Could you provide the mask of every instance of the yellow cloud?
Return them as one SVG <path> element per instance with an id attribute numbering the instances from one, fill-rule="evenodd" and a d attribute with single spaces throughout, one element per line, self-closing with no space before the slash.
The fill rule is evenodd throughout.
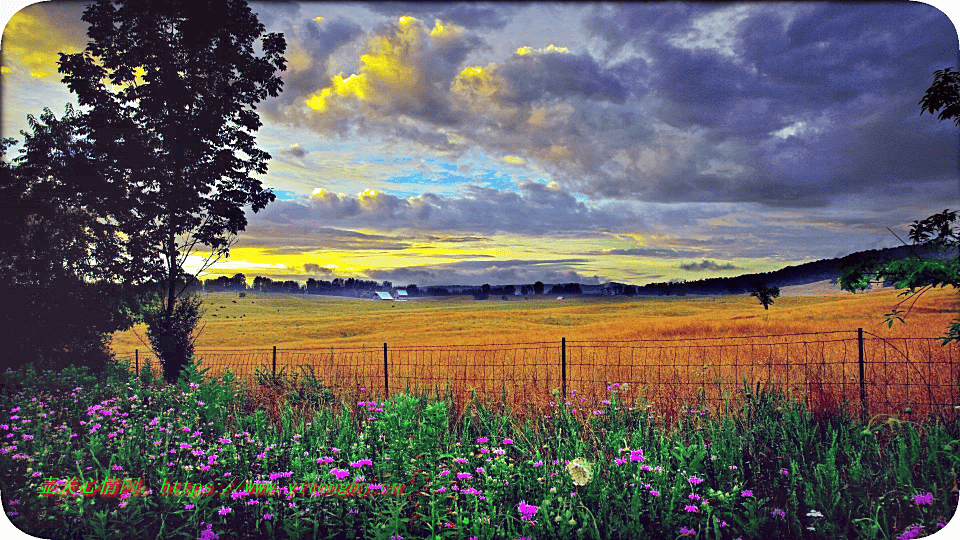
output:
<path id="1" fill-rule="evenodd" d="M 354 97 L 358 99 L 366 99 L 369 91 L 366 75 L 364 74 L 359 75 L 355 74 L 344 79 L 342 75 L 337 75 L 331 78 L 332 86 L 321 89 L 306 100 L 306 104 L 313 109 L 323 113 L 328 107 L 328 98 L 333 96 L 348 97 Z"/>
<path id="2" fill-rule="evenodd" d="M 524 159 L 520 157 L 511 155 L 509 155 L 502 158 L 503 162 L 514 164 L 521 164 L 526 163 Z"/>
<path id="3" fill-rule="evenodd" d="M 533 54 L 556 53 L 566 53 L 570 51 L 565 47 L 558 47 L 552 44 L 544 48 L 536 49 L 526 46 L 521 47 L 516 50 L 516 54 L 521 56 Z"/>
<path id="4" fill-rule="evenodd" d="M 43 78 L 56 75 L 58 70 L 59 52 L 70 54 L 81 51 L 80 47 L 68 41 L 68 37 L 42 15 L 43 11 L 32 9 L 41 4 L 34 4 L 14 14 L 9 21 L 3 33 L 3 48 L 5 64 L 3 73 L 9 73 L 23 69 L 33 78 Z"/>
<path id="5" fill-rule="evenodd" d="M 453 91 L 464 96 L 470 95 L 487 98 L 493 96 L 498 90 L 498 86 L 493 75 L 498 65 L 491 63 L 485 67 L 479 66 L 465 68 L 454 80 L 452 84 Z"/>
<path id="6" fill-rule="evenodd" d="M 320 22 L 324 20 L 322 16 L 318 16 L 312 19 L 312 20 L 316 22 Z"/>

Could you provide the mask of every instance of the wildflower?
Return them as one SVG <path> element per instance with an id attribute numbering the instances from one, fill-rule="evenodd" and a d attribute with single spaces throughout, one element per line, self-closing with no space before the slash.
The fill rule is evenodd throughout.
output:
<path id="1" fill-rule="evenodd" d="M 342 479 L 344 478 L 350 474 L 349 472 L 345 470 L 341 470 L 334 468 L 328 473 L 335 475 L 338 479 Z"/>
<path id="2" fill-rule="evenodd" d="M 696 534 L 696 530 L 684 527 L 681 527 L 679 533 L 679 534 L 684 536 L 689 535 L 694 535 Z"/>
<path id="3" fill-rule="evenodd" d="M 186 510 L 190 510 L 194 508 L 196 506 L 192 504 L 186 504 L 185 507 Z"/>
<path id="4" fill-rule="evenodd" d="M 686 505 L 684 508 L 685 511 L 690 512 L 694 512 L 694 513 L 698 512 L 698 507 L 694 505 Z"/>
<path id="5" fill-rule="evenodd" d="M 479 452 L 482 454 L 485 454 L 490 452 L 491 451 L 487 448 L 481 448 Z"/>
<path id="6" fill-rule="evenodd" d="M 916 524 L 910 527 L 903 533 L 897 537 L 897 540 L 911 540 L 918 537 L 922 534 L 923 526 L 924 525 Z"/>
<path id="7" fill-rule="evenodd" d="M 518 509 L 522 515 L 522 518 L 526 521 L 532 521 L 533 516 L 537 513 L 539 507 L 528 504 L 524 501 L 521 501 L 518 506 Z"/>
<path id="8" fill-rule="evenodd" d="M 486 437 L 481 437 L 477 439 L 477 443 L 480 444 L 482 444 L 487 442 L 490 440 Z"/>
<path id="9" fill-rule="evenodd" d="M 468 473 L 458 473 L 457 476 L 457 478 L 462 480 L 464 479 L 468 479 L 472 478 L 472 475 Z"/>
<path id="10" fill-rule="evenodd" d="M 753 497 L 754 495 L 752 491 L 750 490 L 744 490 L 741 492 L 741 496 L 744 497 Z"/>
<path id="11" fill-rule="evenodd" d="M 785 518 L 785 514 L 786 515 L 784 510 L 780 508 L 775 508 L 771 511 L 771 515 L 774 517 Z"/>
<path id="12" fill-rule="evenodd" d="M 457 463 L 467 463 L 468 461 L 467 459 L 463 458 L 456 458 L 455 461 Z"/>
<path id="13" fill-rule="evenodd" d="M 493 453 L 499 455 L 503 455 L 505 452 L 505 450 L 501 448 L 497 448 L 493 450 Z"/>
<path id="14" fill-rule="evenodd" d="M 514 444 L 514 442 L 512 439 L 508 438 L 506 438 L 505 440 L 504 438 L 503 444 L 508 445 Z"/>
<path id="15" fill-rule="evenodd" d="M 483 474 L 486 472 L 484 468 L 482 467 L 478 467 L 476 470 L 477 473 L 479 474 Z"/>
<path id="16" fill-rule="evenodd" d="M 687 480 L 693 485 L 697 485 L 703 482 L 704 481 L 696 476 L 692 476 Z"/>
<path id="17" fill-rule="evenodd" d="M 217 512 L 221 515 L 226 515 L 232 512 L 232 509 L 228 507 L 223 507 Z"/>
<path id="18" fill-rule="evenodd" d="M 660 495 L 660 492 L 657 490 L 651 490 L 650 493 L 652 496 L 656 496 L 655 497 Z"/>
<path id="19" fill-rule="evenodd" d="M 275 515 L 271 513 L 267 513 L 263 515 L 263 519 L 266 520 L 271 520 L 274 516 Z"/>
<path id="20" fill-rule="evenodd" d="M 317 464 L 323 463 L 327 463 L 332 462 L 335 460 L 331 457 L 321 457 L 317 459 Z"/>
<path id="21" fill-rule="evenodd" d="M 687 497 L 691 500 L 697 501 L 701 501 L 702 499 L 699 495 L 692 493 Z"/>
<path id="22" fill-rule="evenodd" d="M 924 504 L 928 505 L 932 505 L 933 501 L 933 497 L 932 493 L 922 494 L 914 495 L 913 498 L 916 504 L 919 505 Z"/>
<path id="23" fill-rule="evenodd" d="M 812 511 L 807 512 L 806 516 L 809 517 L 815 517 L 819 518 L 824 516 L 822 513 L 816 510 L 810 510 Z"/>
<path id="24" fill-rule="evenodd" d="M 586 461 L 581 458 L 576 458 L 567 465 L 566 468 L 568 472 L 572 477 L 575 485 L 582 486 L 590 482 L 592 475 L 589 465 Z"/>
<path id="25" fill-rule="evenodd" d="M 786 476 L 789 475 L 789 471 L 787 469 L 783 468 L 782 467 L 779 471 L 779 474 Z"/>

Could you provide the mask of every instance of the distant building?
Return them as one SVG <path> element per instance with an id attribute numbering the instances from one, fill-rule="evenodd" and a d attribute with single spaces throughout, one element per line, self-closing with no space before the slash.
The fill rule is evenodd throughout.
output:
<path id="1" fill-rule="evenodd" d="M 375 293 L 374 300 L 386 300 L 393 301 L 394 299 L 389 292 L 381 292 L 379 291 Z"/>
<path id="2" fill-rule="evenodd" d="M 402 289 L 398 289 L 396 292 L 396 300 L 399 301 L 405 301 L 409 298 L 408 293 L 406 290 Z"/>

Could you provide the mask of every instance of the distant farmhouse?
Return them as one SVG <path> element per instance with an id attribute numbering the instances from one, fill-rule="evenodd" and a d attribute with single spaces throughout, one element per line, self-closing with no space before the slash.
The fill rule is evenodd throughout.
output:
<path id="1" fill-rule="evenodd" d="M 392 295 L 388 292 L 377 291 L 374 296 L 372 300 L 380 300 L 393 301 L 394 299 Z"/>
<path id="2" fill-rule="evenodd" d="M 396 292 L 396 296 L 395 300 L 400 301 L 405 301 L 409 298 L 408 293 L 405 289 L 398 289 Z"/>

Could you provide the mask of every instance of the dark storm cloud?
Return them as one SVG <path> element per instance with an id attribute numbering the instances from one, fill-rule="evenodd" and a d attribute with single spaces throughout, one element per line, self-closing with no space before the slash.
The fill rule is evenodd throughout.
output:
<path id="1" fill-rule="evenodd" d="M 584 255 L 597 255 L 606 256 L 610 255 L 619 256 L 662 258 L 683 258 L 697 255 L 698 252 L 690 250 L 680 250 L 665 248 L 619 248 L 606 250 L 585 252 Z"/>
<path id="2" fill-rule="evenodd" d="M 739 268 L 731 264 L 723 264 L 721 265 L 709 260 L 704 260 L 699 263 L 689 263 L 680 265 L 680 269 L 691 271 L 705 271 L 728 270 L 738 269 Z"/>
<path id="3" fill-rule="evenodd" d="M 480 285 L 486 283 L 492 285 L 514 285 L 531 284 L 537 281 L 548 283 L 567 283 L 598 284 L 605 280 L 596 275 L 590 276 L 575 269 L 582 261 L 575 259 L 547 260 L 470 261 L 433 265 L 425 265 L 391 269 L 371 270 L 366 272 L 369 277 L 378 280 L 389 280 L 395 283 L 415 283 L 422 287 L 434 285 Z"/>
<path id="4" fill-rule="evenodd" d="M 248 248 L 262 248 L 265 253 L 277 255 L 301 254 L 306 252 L 329 249 L 349 251 L 356 250 L 402 250 L 410 248 L 412 244 L 404 238 L 363 233 L 329 227 L 322 227 L 310 224 L 281 224 L 252 221 L 237 242 L 237 247 Z"/>
<path id="5" fill-rule="evenodd" d="M 498 98 L 515 103 L 525 103 L 544 100 L 554 97 L 610 101 L 622 104 L 629 93 L 616 75 L 604 71 L 592 57 L 587 54 L 571 54 L 531 54 L 513 56 L 499 71 L 510 83 L 505 92 L 501 93 Z"/>
<path id="6" fill-rule="evenodd" d="M 295 227 L 303 223 L 320 227 L 335 224 L 342 227 L 453 233 L 465 232 L 460 241 L 473 241 L 479 235 L 503 233 L 526 235 L 559 235 L 577 233 L 595 234 L 604 231 L 636 228 L 645 221 L 628 209 L 620 207 L 589 207 L 569 194 L 542 184 L 526 183 L 519 186 L 519 193 L 472 185 L 464 186 L 464 196 L 455 198 L 430 193 L 407 199 L 380 192 L 367 192 L 354 196 L 320 192 L 305 203 L 279 199 L 251 217 L 251 222 Z"/>
<path id="7" fill-rule="evenodd" d="M 600 196 L 630 198 L 664 202 L 757 202 L 768 206 L 807 208 L 826 206 L 847 193 L 883 194 L 923 182 L 939 182 L 956 177 L 957 129 L 920 115 L 917 103 L 932 80 L 932 71 L 957 64 L 957 33 L 948 19 L 936 9 L 917 3 L 846 5 L 842 4 L 751 5 L 746 16 L 730 29 L 730 51 L 715 47 L 685 48 L 676 40 L 694 32 L 694 16 L 742 8 L 730 4 L 690 5 L 669 4 L 622 6 L 601 9 L 584 25 L 607 43 L 609 57 L 631 48 L 643 52 L 650 61 L 638 60 L 650 74 L 647 84 L 660 99 L 649 120 L 669 124 L 674 130 L 658 150 L 673 153 L 671 163 L 654 174 L 638 163 L 626 166 L 623 175 L 596 175 L 593 181 L 576 185 L 583 191 Z M 690 150 L 682 152 L 678 141 L 684 141 Z"/>
<path id="8" fill-rule="evenodd" d="M 397 17 L 404 16 L 415 16 L 421 19 L 431 21 L 438 18 L 445 23 L 452 23 L 468 28 L 501 28 L 509 22 L 511 16 L 522 7 L 497 3 L 478 2 L 473 3 L 427 2 L 379 2 L 375 3 L 363 4 L 367 9 L 385 15 Z"/>

